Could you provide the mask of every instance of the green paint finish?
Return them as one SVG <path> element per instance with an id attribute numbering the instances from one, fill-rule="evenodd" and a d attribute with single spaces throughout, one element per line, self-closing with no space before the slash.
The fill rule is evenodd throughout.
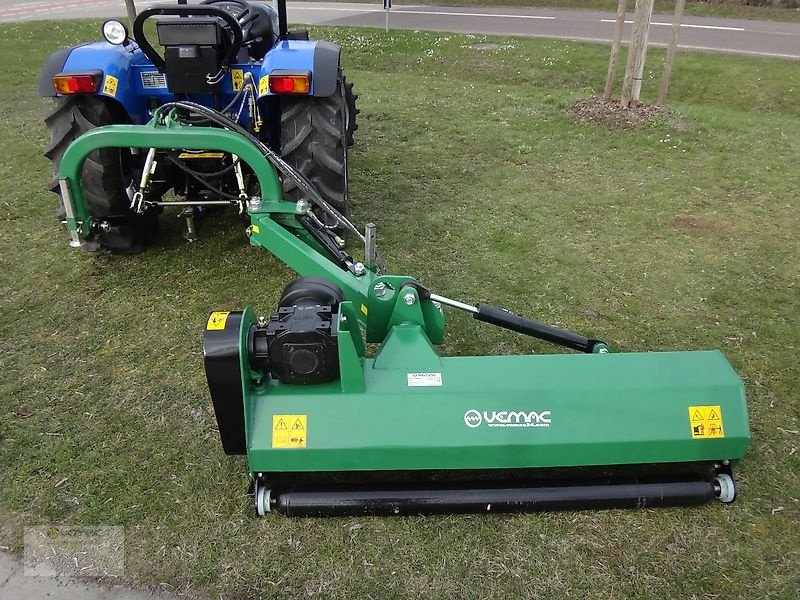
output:
<path id="1" fill-rule="evenodd" d="M 429 469 L 497 469 L 536 467 L 564 467 L 695 461 L 740 460 L 750 439 L 743 384 L 719 351 L 697 352 L 479 357 L 449 357 L 440 359 L 441 387 L 410 387 L 408 374 L 418 372 L 404 363 L 409 355 L 398 352 L 393 368 L 376 369 L 372 359 L 365 362 L 365 393 L 342 393 L 336 383 L 306 387 L 272 384 L 263 391 L 245 396 L 253 412 L 248 438 L 250 468 L 252 472 Z M 271 449 L 271 414 L 304 414 L 308 416 L 307 449 Z M 725 438 L 692 440 L 687 407 L 699 405 L 721 406 Z M 531 426 L 498 426 L 504 418 L 514 424 Z"/>
<path id="2" fill-rule="evenodd" d="M 404 276 L 385 275 L 375 278 L 368 290 L 367 308 L 369 317 L 366 327 L 366 341 L 372 343 L 382 343 L 388 334 L 392 325 L 405 322 L 413 322 L 422 325 L 428 339 L 434 344 L 441 344 L 444 339 L 445 320 L 442 312 L 429 300 L 420 303 L 416 290 L 411 287 L 402 288 L 404 284 L 417 281 L 412 277 Z M 404 296 L 410 292 L 415 298 L 414 305 L 409 306 L 404 303 Z"/>
<path id="3" fill-rule="evenodd" d="M 364 365 L 366 352 L 356 312 L 351 302 L 342 302 L 339 307 L 338 332 L 337 336 L 339 353 L 340 381 L 341 391 L 347 393 L 365 392 Z"/>
<path id="4" fill-rule="evenodd" d="M 71 144 L 62 160 L 60 174 L 71 186 L 77 219 L 69 225 L 85 237 L 91 231 L 91 219 L 80 184 L 83 161 L 92 151 L 105 147 L 212 149 L 236 154 L 253 169 L 261 185 L 263 207 L 251 213 L 251 243 L 265 248 L 302 275 L 324 276 L 342 287 L 348 302 L 342 312 L 350 324 L 340 322 L 342 380 L 313 386 L 283 385 L 273 381 L 255 382 L 245 361 L 242 366 L 249 464 L 252 472 L 412 469 L 476 469 L 578 466 L 741 459 L 750 438 L 743 385 L 719 351 L 707 352 L 439 358 L 432 345 L 443 341 L 444 317 L 431 301 L 420 301 L 415 289 L 401 286 L 414 278 L 398 276 L 352 275 L 327 258 L 296 221 L 296 205 L 282 201 L 277 173 L 256 147 L 239 134 L 215 128 L 181 126 L 171 123 L 168 127 L 115 125 L 92 130 Z M 304 449 L 271 449 L 272 414 L 305 414 L 308 418 L 308 446 Z M 721 406 L 725 438 L 692 440 L 688 406 Z M 367 341 L 383 343 L 374 361 L 366 358 L 356 320 L 366 324 Z M 241 347 L 246 349 L 246 334 L 254 314 L 247 308 L 241 331 Z M 381 295 L 374 290 L 377 283 L 385 284 Z M 406 305 L 405 294 L 411 294 L 414 302 Z"/>
<path id="5" fill-rule="evenodd" d="M 398 295 L 395 297 L 388 327 L 390 331 L 393 328 L 400 325 L 415 324 L 422 328 L 425 324 L 417 291 L 411 286 L 400 289 Z"/>
<path id="6" fill-rule="evenodd" d="M 251 244 L 262 247 L 270 252 L 302 276 L 315 276 L 324 277 L 337 284 L 345 294 L 346 299 L 360 306 L 366 303 L 369 286 L 374 276 L 369 270 L 360 278 L 345 270 L 322 253 L 317 251 L 305 238 L 308 234 L 304 229 L 295 235 L 273 220 L 269 213 L 253 212 L 250 216 L 252 225 L 258 228 L 251 230 L 250 239 Z"/>
<path id="7" fill-rule="evenodd" d="M 82 237 L 87 237 L 91 230 L 91 218 L 81 184 L 82 167 L 87 156 L 97 149 L 110 147 L 203 150 L 216 150 L 235 154 L 251 167 L 259 180 L 262 198 L 268 202 L 279 202 L 287 205 L 287 210 L 293 209 L 292 203 L 283 203 L 279 179 L 275 170 L 256 147 L 244 137 L 239 134 L 219 128 L 182 126 L 174 123 L 167 127 L 157 126 L 152 122 L 147 125 L 113 125 L 96 128 L 86 133 L 70 144 L 62 159 L 59 176 L 68 180 L 76 212 L 76 220 L 81 223 L 79 232 Z"/>
<path id="8" fill-rule="evenodd" d="M 419 325 L 412 322 L 398 325 L 391 329 L 385 341 L 381 346 L 372 363 L 372 369 L 377 370 L 396 369 L 396 365 L 403 365 L 408 372 L 440 372 L 442 359 L 427 338 Z"/>

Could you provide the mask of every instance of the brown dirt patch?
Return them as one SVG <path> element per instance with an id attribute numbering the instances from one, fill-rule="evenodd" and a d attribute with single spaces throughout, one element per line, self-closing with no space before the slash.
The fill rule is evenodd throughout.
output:
<path id="1" fill-rule="evenodd" d="M 601 97 L 593 96 L 588 98 L 577 100 L 567 107 L 564 111 L 580 122 L 599 124 L 615 128 L 630 129 L 637 129 L 657 123 L 664 122 L 676 129 L 683 131 L 688 129 L 688 125 L 678 114 L 666 107 L 660 107 L 643 103 L 634 104 L 627 108 L 623 108 L 617 100 L 610 99 L 606 100 Z"/>
<path id="2" fill-rule="evenodd" d="M 709 233 L 719 228 L 714 223 L 689 215 L 678 215 L 672 220 L 671 225 L 674 229 L 689 231 L 702 234 L 705 233 Z"/>
<path id="3" fill-rule="evenodd" d="M 493 50 L 498 49 L 501 47 L 499 44 L 488 42 L 480 42 L 482 43 L 477 43 L 470 45 L 470 49 L 483 50 Z"/>

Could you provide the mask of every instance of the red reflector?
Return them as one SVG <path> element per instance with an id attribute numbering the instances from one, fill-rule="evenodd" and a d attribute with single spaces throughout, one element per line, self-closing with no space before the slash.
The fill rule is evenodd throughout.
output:
<path id="1" fill-rule="evenodd" d="M 71 74 L 69 75 L 56 75 L 53 80 L 54 88 L 57 93 L 66 95 L 70 94 L 85 93 L 93 93 L 97 92 L 99 82 L 95 75 L 87 74 Z"/>
<path id="2" fill-rule="evenodd" d="M 305 94 L 309 93 L 310 87 L 310 78 L 306 75 L 270 75 L 268 80 L 270 92 L 274 94 Z"/>

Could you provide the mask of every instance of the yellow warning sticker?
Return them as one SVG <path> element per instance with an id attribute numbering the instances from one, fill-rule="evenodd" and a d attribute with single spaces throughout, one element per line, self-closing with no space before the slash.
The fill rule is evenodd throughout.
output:
<path id="1" fill-rule="evenodd" d="M 267 95 L 268 91 L 268 76 L 263 76 L 259 81 L 259 96 Z"/>
<path id="2" fill-rule="evenodd" d="M 103 89 L 103 93 L 112 96 L 114 98 L 117 92 L 118 83 L 118 79 L 111 75 L 106 75 L 104 84 Z"/>
<path id="3" fill-rule="evenodd" d="M 272 430 L 272 448 L 305 448 L 307 441 L 307 415 L 273 415 Z"/>
<path id="4" fill-rule="evenodd" d="M 365 315 L 368 315 L 368 309 L 366 305 L 362 304 L 360 308 L 361 312 Z"/>
<path id="5" fill-rule="evenodd" d="M 254 225 L 251 226 L 251 231 L 254 233 L 260 233 L 260 228 L 259 226 L 254 224 Z"/>
<path id="6" fill-rule="evenodd" d="M 232 69 L 231 73 L 232 81 L 232 85 L 233 91 L 239 91 L 242 89 L 244 82 L 244 71 L 241 69 Z"/>
<path id="7" fill-rule="evenodd" d="M 688 407 L 688 412 L 692 437 L 693 439 L 724 438 L 724 431 L 722 421 L 722 414 L 720 405 L 713 406 L 692 406 Z"/>
<path id="8" fill-rule="evenodd" d="M 229 311 L 216 311 L 211 313 L 208 320 L 207 325 L 207 330 L 223 330 L 226 324 L 227 318 L 230 313 Z"/>
<path id="9" fill-rule="evenodd" d="M 225 155 L 225 153 L 219 152 L 183 152 L 177 156 L 180 159 L 222 159 Z"/>

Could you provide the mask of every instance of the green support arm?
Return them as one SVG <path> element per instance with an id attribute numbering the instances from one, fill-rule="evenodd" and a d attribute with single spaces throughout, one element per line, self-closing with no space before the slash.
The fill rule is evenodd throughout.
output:
<path id="1" fill-rule="evenodd" d="M 261 203 L 248 203 L 248 212 L 252 222 L 249 231 L 251 244 L 265 248 L 299 274 L 325 277 L 340 286 L 348 299 L 358 306 L 368 306 L 368 291 L 376 279 L 376 274 L 366 268 L 363 275 L 357 276 L 343 269 L 322 252 L 321 248 L 299 222 L 297 216 L 304 214 L 294 203 L 282 200 L 281 185 L 276 170 L 266 159 L 258 148 L 240 134 L 220 128 L 184 126 L 170 120 L 168 126 L 160 126 L 152 122 L 146 126 L 128 125 L 111 125 L 91 130 L 73 142 L 64 153 L 59 172 L 67 215 L 67 226 L 70 234 L 78 243 L 92 234 L 93 222 L 81 185 L 83 163 L 90 153 L 101 148 L 116 147 L 124 148 L 206 150 L 211 149 L 234 154 L 250 166 L 259 181 L 261 193 Z M 366 309 L 359 311 L 359 319 L 366 325 Z"/>
<path id="2" fill-rule="evenodd" d="M 280 182 L 274 168 L 254 145 L 237 133 L 218 128 L 181 126 L 176 124 L 164 127 L 151 123 L 146 126 L 132 125 L 113 125 L 96 128 L 86 133 L 73 142 L 64 153 L 58 177 L 67 180 L 74 208 L 74 222 L 67 223 L 70 232 L 78 232 L 83 239 L 91 234 L 92 218 L 84 196 L 81 181 L 83 164 L 89 154 L 98 149 L 111 147 L 202 150 L 210 148 L 235 154 L 252 168 L 260 184 L 262 199 L 265 203 L 282 203 Z M 284 203 L 290 207 L 292 203 Z"/>

